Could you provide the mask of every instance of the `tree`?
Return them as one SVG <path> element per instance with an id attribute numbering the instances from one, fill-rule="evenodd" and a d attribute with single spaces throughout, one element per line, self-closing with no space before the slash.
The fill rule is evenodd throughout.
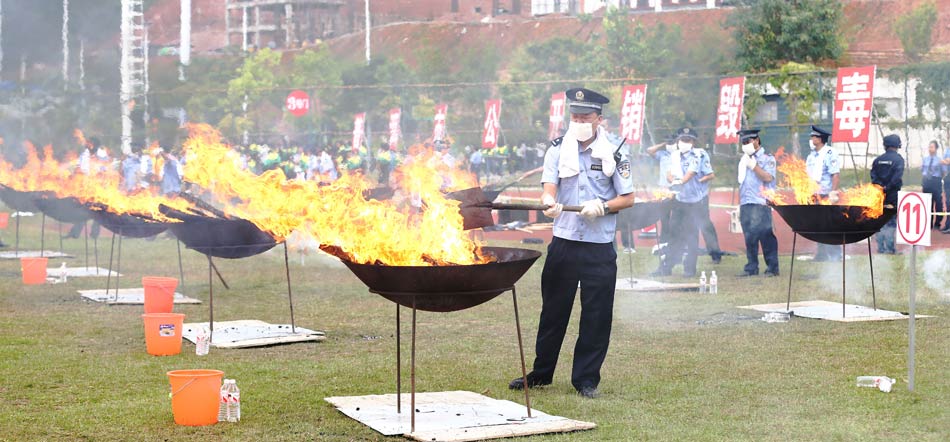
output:
<path id="1" fill-rule="evenodd" d="M 842 2 L 835 0 L 743 0 L 740 7 L 727 19 L 728 26 L 735 29 L 733 34 L 738 46 L 737 57 L 738 68 L 745 71 L 758 72 L 776 68 L 788 62 L 807 63 L 817 63 L 827 60 L 837 60 L 844 52 L 844 43 L 838 31 L 843 13 Z"/>
<path id="2" fill-rule="evenodd" d="M 237 76 L 228 82 L 227 94 L 230 111 L 222 120 L 219 125 L 223 131 L 233 136 L 245 131 L 249 131 L 258 134 L 263 133 L 265 128 L 271 127 L 272 122 L 279 120 L 283 109 L 281 91 L 277 91 L 278 87 L 283 86 L 286 80 L 279 71 L 282 53 L 264 48 L 247 57 L 244 63 L 237 71 Z M 246 102 L 246 114 L 243 109 Z"/>
<path id="3" fill-rule="evenodd" d="M 906 56 L 911 62 L 919 62 L 931 49 L 932 32 L 938 16 L 937 5 L 932 1 L 926 1 L 907 13 L 898 17 L 894 25 L 894 30 L 900 40 Z"/>

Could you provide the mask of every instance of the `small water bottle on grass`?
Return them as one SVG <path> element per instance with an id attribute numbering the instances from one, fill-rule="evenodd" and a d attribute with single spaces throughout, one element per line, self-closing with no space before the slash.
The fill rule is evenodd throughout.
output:
<path id="1" fill-rule="evenodd" d="M 859 376 L 857 379 L 857 387 L 864 387 L 877 388 L 883 392 L 890 392 L 896 380 L 885 376 Z"/>
<path id="2" fill-rule="evenodd" d="M 240 419 L 240 392 L 234 379 L 225 379 L 220 392 L 220 397 L 218 422 L 238 422 Z"/>
<path id="3" fill-rule="evenodd" d="M 712 294 L 717 294 L 718 292 L 718 278 L 715 270 L 713 270 L 709 282 L 709 293 Z"/>
<path id="4" fill-rule="evenodd" d="M 209 353 L 210 345 L 210 334 L 207 328 L 202 326 L 197 329 L 195 341 L 196 347 L 196 355 L 201 356 L 207 355 Z"/>
<path id="5" fill-rule="evenodd" d="M 699 282 L 700 288 L 700 293 L 706 293 L 707 289 L 707 279 L 706 272 L 702 270 Z"/>

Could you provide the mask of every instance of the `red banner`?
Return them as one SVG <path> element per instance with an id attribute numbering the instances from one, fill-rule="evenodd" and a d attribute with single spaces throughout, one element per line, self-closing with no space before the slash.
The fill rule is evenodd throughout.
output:
<path id="1" fill-rule="evenodd" d="M 640 144 L 642 139 L 642 132 L 645 110 L 645 100 L 647 88 L 646 84 L 641 85 L 625 86 L 622 91 L 621 128 L 621 135 L 625 138 L 627 143 L 635 146 Z"/>
<path id="2" fill-rule="evenodd" d="M 365 113 L 359 113 L 354 115 L 354 127 L 352 137 L 352 149 L 359 149 L 364 142 L 365 132 Z"/>
<path id="3" fill-rule="evenodd" d="M 438 141 L 445 141 L 446 130 L 447 104 L 437 104 L 435 107 L 433 134 L 432 134 L 433 142 Z"/>
<path id="4" fill-rule="evenodd" d="M 836 142 L 868 142 L 870 129 L 874 82 L 876 71 L 876 65 L 857 68 L 842 68 L 838 70 L 832 138 Z"/>
<path id="5" fill-rule="evenodd" d="M 400 125 L 401 113 L 401 108 L 392 108 L 389 112 L 389 121 L 388 125 L 389 129 L 389 135 L 388 142 L 390 149 L 395 149 L 398 147 L 398 143 L 401 137 L 401 129 Z"/>
<path id="6" fill-rule="evenodd" d="M 559 137 L 563 126 L 566 106 L 566 95 L 564 91 L 559 93 L 552 94 L 551 101 L 549 119 L 549 128 L 548 139 L 553 140 Z"/>
<path id="7" fill-rule="evenodd" d="M 720 96 L 717 114 L 715 143 L 722 144 L 739 143 L 738 131 L 741 129 L 741 120 L 744 92 L 744 87 L 745 77 L 729 77 L 720 80 Z"/>
<path id="8" fill-rule="evenodd" d="M 501 99 L 494 99 L 485 101 L 486 116 L 483 125 L 482 148 L 492 148 L 497 147 L 500 128 L 500 119 Z"/>

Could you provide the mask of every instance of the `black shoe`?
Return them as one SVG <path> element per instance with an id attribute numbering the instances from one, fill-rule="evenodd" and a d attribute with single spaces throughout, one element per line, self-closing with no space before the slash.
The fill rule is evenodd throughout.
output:
<path id="1" fill-rule="evenodd" d="M 530 372 L 527 376 L 527 384 L 529 388 L 533 388 L 552 384 L 551 380 L 544 380 L 534 377 Z M 523 390 L 525 385 L 524 378 L 520 377 L 512 380 L 508 385 L 509 389 L 514 390 Z"/>
<path id="2" fill-rule="evenodd" d="M 779 276 L 779 272 L 777 271 L 768 271 L 768 270 L 764 272 L 764 276 L 767 277 L 775 277 Z"/>
<path id="3" fill-rule="evenodd" d="M 950 234 L 950 229 L 942 229 L 938 231 L 943 234 Z"/>
<path id="4" fill-rule="evenodd" d="M 721 263 L 722 254 L 720 253 L 716 253 L 714 254 L 710 254 L 711 259 L 713 264 L 717 264 Z"/>
<path id="5" fill-rule="evenodd" d="M 600 394 L 597 388 L 592 386 L 585 386 L 578 390 L 578 394 L 586 398 L 590 399 L 594 399 L 599 398 Z"/>
<path id="6" fill-rule="evenodd" d="M 737 274 L 736 277 L 749 277 L 758 275 L 758 272 L 744 272 Z"/>

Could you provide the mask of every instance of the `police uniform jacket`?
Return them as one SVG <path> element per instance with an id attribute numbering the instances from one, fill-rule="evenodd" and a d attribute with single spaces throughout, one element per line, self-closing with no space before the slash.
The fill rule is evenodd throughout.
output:
<path id="1" fill-rule="evenodd" d="M 766 152 L 764 148 L 759 148 L 752 156 L 755 160 L 757 165 L 760 167 L 774 179 L 767 183 L 763 182 L 753 170 L 746 169 L 743 181 L 739 188 L 740 198 L 740 205 L 750 204 L 765 205 L 767 200 L 762 195 L 763 190 L 775 188 L 776 166 L 776 161 L 773 155 Z"/>
<path id="2" fill-rule="evenodd" d="M 897 194 L 902 187 L 902 178 L 905 165 L 904 159 L 898 154 L 896 150 L 887 150 L 885 153 L 875 159 L 872 165 L 870 174 L 872 183 L 877 184 L 883 187 L 885 194 L 885 204 L 893 205 L 897 205 Z"/>

